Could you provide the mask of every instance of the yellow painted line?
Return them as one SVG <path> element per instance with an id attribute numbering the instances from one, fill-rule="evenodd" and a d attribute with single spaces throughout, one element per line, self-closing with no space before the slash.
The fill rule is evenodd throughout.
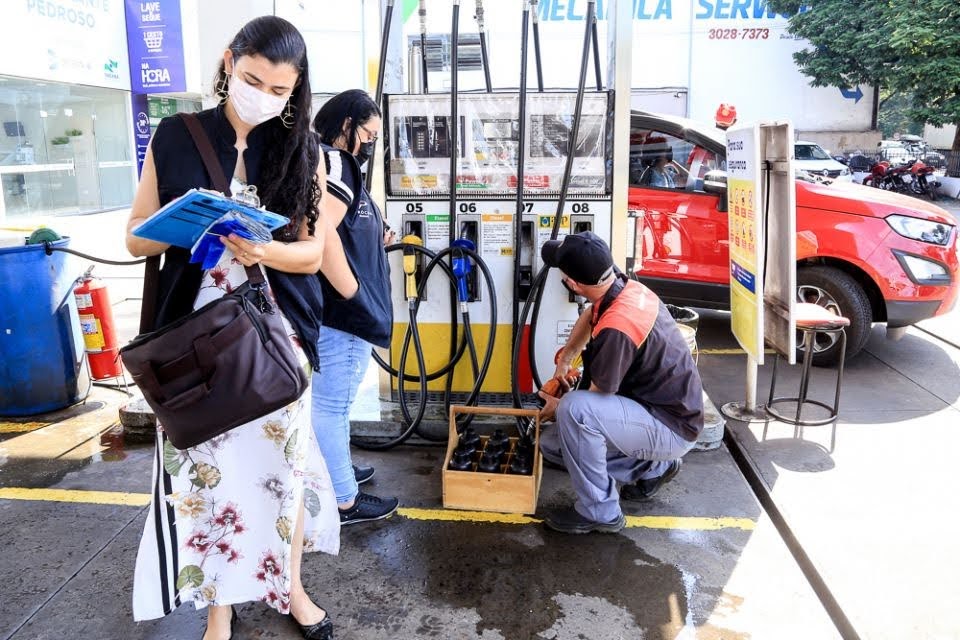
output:
<path id="1" fill-rule="evenodd" d="M 48 426 L 53 423 L 26 422 L 24 423 L 6 422 L 0 422 L 0 434 L 5 433 L 28 433 Z"/>
<path id="2" fill-rule="evenodd" d="M 473 522 L 484 523 L 524 524 L 539 523 L 540 519 L 518 514 L 507 514 L 490 512 L 438 509 L 399 508 L 397 514 L 412 520 L 437 521 Z"/>
<path id="3" fill-rule="evenodd" d="M 0 499 L 131 506 L 146 506 L 150 501 L 150 495 L 145 493 L 132 493 L 54 489 L 0 488 Z M 751 532 L 755 527 L 755 522 L 747 518 L 717 517 L 641 516 L 626 516 L 627 528 L 636 528 L 711 531 L 725 529 L 739 529 Z M 541 519 L 524 515 L 474 511 L 438 509 L 402 508 L 396 513 L 402 517 L 413 520 L 437 522 L 457 522 L 490 523 L 520 525 L 541 523 Z"/>
<path id="4" fill-rule="evenodd" d="M 145 493 L 130 493 L 98 491 L 22 488 L 0 488 L 0 499 L 17 500 L 64 502 L 72 503 L 135 506 L 144 506 L 150 503 L 150 495 Z"/>
<path id="5" fill-rule="evenodd" d="M 734 528 L 749 531 L 755 529 L 755 522 L 747 518 L 717 517 L 634 516 L 626 516 L 627 528 L 634 528 L 701 530 L 707 531 Z M 415 520 L 518 524 L 531 524 L 543 522 L 540 519 L 524 515 L 487 512 L 456 510 L 401 508 L 397 512 L 400 516 Z"/>

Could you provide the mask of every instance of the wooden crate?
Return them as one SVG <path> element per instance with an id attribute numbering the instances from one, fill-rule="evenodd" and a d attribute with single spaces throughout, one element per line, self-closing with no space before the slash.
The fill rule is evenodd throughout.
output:
<path id="1" fill-rule="evenodd" d="M 536 510 L 542 473 L 542 461 L 539 448 L 539 410 L 487 407 L 452 406 L 450 410 L 450 425 L 447 452 L 444 461 L 442 474 L 443 490 L 443 506 L 447 508 L 512 513 L 533 514 Z M 448 466 L 458 442 L 456 417 L 463 414 L 495 416 L 526 417 L 534 421 L 534 454 L 532 475 L 515 475 L 504 472 L 498 473 L 450 470 Z M 510 437 L 511 449 L 518 438 Z M 481 436 L 481 441 L 485 444 L 487 436 Z"/>

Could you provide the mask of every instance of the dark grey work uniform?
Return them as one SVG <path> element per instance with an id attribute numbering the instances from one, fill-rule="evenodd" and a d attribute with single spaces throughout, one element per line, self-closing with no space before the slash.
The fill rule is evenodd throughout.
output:
<path id="1" fill-rule="evenodd" d="M 546 429 L 541 437 L 541 450 L 545 458 L 567 467 L 577 496 L 575 508 L 579 514 L 595 522 L 610 522 L 619 518 L 621 513 L 616 481 L 626 484 L 663 475 L 672 460 L 679 458 L 691 449 L 703 427 L 702 382 L 688 347 L 674 320 L 655 294 L 638 282 L 618 279 L 593 310 L 591 341 L 584 353 L 585 371 L 581 387 L 587 388 L 592 381 L 600 391 L 577 390 L 564 395 L 558 406 L 555 425 Z"/>

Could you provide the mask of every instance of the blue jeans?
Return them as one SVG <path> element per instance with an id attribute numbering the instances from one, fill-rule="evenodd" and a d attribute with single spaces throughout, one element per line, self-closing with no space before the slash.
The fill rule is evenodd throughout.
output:
<path id="1" fill-rule="evenodd" d="M 353 469 L 350 447 L 350 409 L 370 361 L 372 345 L 357 336 L 328 327 L 321 327 L 318 348 L 321 371 L 314 373 L 312 379 L 312 426 L 330 474 L 338 503 L 343 504 L 352 502 L 359 492 Z"/>
<path id="2" fill-rule="evenodd" d="M 693 447 L 694 442 L 688 442 L 654 417 L 643 405 L 623 396 L 583 390 L 568 392 L 560 401 L 556 414 L 556 424 L 541 431 L 540 448 L 544 458 L 567 467 L 577 499 L 574 507 L 580 515 L 597 522 L 611 522 L 622 514 L 616 482 L 624 484 L 657 477 L 666 472 L 671 461 L 681 457 Z"/>

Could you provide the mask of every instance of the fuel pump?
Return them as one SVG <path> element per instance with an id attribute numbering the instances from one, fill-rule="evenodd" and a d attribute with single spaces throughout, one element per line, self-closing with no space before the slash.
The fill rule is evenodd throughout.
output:
<path id="1" fill-rule="evenodd" d="M 414 432 L 429 437 L 420 427 L 427 405 L 476 402 L 482 392 L 484 404 L 524 404 L 540 384 L 538 371 L 553 369 L 554 355 L 575 323 L 581 309 L 541 263 L 539 252 L 543 242 L 587 229 L 609 239 L 611 219 L 609 165 L 611 102 L 609 93 L 584 90 L 595 4 L 590 1 L 580 82 L 576 91 L 526 92 L 527 37 L 532 1 L 524 2 L 521 90 L 458 94 L 457 82 L 458 2 L 452 3 L 450 94 L 385 94 L 383 104 L 385 212 L 401 224 L 405 241 L 388 248 L 392 268 L 395 326 L 388 360 L 381 363 L 393 376 L 389 392 L 404 414 L 404 432 L 382 445 L 393 446 Z"/>

